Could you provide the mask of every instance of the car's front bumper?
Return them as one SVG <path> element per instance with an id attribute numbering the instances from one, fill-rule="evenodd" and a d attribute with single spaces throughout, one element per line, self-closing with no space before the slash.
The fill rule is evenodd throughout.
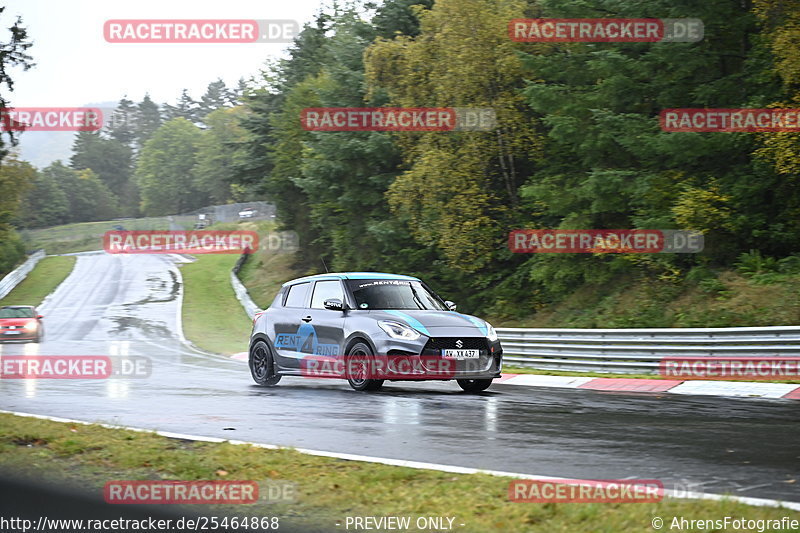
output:
<path id="1" fill-rule="evenodd" d="M 499 341 L 490 341 L 484 337 L 431 337 L 423 336 L 416 341 L 396 341 L 388 338 L 376 344 L 375 379 L 400 380 L 438 380 L 461 379 L 491 379 L 499 377 L 502 369 L 502 348 Z M 478 357 L 469 359 L 454 359 L 443 355 L 444 349 L 470 349 L 478 351 Z M 457 345 L 457 341 L 461 341 L 461 346 Z"/>
<path id="2" fill-rule="evenodd" d="M 38 331 L 21 330 L 23 331 L 20 333 L 9 333 L 5 331 L 0 331 L 0 342 L 16 341 L 31 340 L 36 340 L 38 337 Z"/>

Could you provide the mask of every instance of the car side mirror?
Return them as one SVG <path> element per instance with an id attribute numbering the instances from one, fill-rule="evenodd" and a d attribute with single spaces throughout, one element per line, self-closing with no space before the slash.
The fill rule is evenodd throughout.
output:
<path id="1" fill-rule="evenodd" d="M 457 304 L 456 304 L 453 302 L 448 300 L 444 302 L 446 306 L 449 310 L 454 311 L 457 309 Z"/>
<path id="2" fill-rule="evenodd" d="M 329 299 L 325 300 L 323 304 L 325 309 L 329 310 L 344 311 L 346 308 L 345 304 L 339 299 Z"/>
<path id="3" fill-rule="evenodd" d="M 36 318 L 39 319 L 43 319 L 44 317 L 44 316 L 40 314 L 39 316 L 38 314 Z"/>

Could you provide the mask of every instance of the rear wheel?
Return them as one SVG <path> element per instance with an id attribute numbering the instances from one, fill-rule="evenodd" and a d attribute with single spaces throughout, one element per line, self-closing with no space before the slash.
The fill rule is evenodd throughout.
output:
<path id="1" fill-rule="evenodd" d="M 251 347 L 249 357 L 249 364 L 252 377 L 257 384 L 264 386 L 275 386 L 280 380 L 282 376 L 275 374 L 274 361 L 271 350 L 265 341 L 259 340 Z"/>
<path id="2" fill-rule="evenodd" d="M 346 367 L 345 371 L 348 382 L 352 388 L 358 391 L 374 391 L 379 390 L 382 386 L 385 380 L 373 379 L 367 377 L 374 372 L 372 361 L 371 349 L 364 343 L 359 342 L 352 347 L 346 357 Z"/>
<path id="3" fill-rule="evenodd" d="M 493 379 L 458 379 L 457 382 L 460 387 L 465 391 L 470 392 L 480 392 L 486 390 L 492 383 Z"/>

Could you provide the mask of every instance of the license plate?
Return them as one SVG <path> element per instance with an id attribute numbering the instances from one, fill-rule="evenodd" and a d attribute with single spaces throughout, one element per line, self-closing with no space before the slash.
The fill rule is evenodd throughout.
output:
<path id="1" fill-rule="evenodd" d="M 479 358 L 479 350 L 471 349 L 442 349 L 442 356 L 446 358 L 452 358 L 457 360 L 470 359 L 475 359 Z"/>
<path id="2" fill-rule="evenodd" d="M 3 333 L 6 335 L 17 335 L 22 333 L 22 331 L 7 331 Z"/>

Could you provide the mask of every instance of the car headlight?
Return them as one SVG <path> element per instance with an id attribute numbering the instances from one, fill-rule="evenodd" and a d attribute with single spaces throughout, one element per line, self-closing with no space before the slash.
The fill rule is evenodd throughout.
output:
<path id="1" fill-rule="evenodd" d="M 39 324 L 35 321 L 30 321 L 25 324 L 24 329 L 29 331 L 36 330 Z"/>
<path id="2" fill-rule="evenodd" d="M 498 336 L 495 330 L 492 325 L 487 322 L 486 321 L 487 331 L 487 337 L 490 342 L 494 342 L 498 340 Z"/>
<path id="3" fill-rule="evenodd" d="M 417 331 L 406 325 L 398 322 L 388 321 L 378 321 L 378 326 L 392 338 L 411 341 L 418 339 L 420 335 Z"/>

